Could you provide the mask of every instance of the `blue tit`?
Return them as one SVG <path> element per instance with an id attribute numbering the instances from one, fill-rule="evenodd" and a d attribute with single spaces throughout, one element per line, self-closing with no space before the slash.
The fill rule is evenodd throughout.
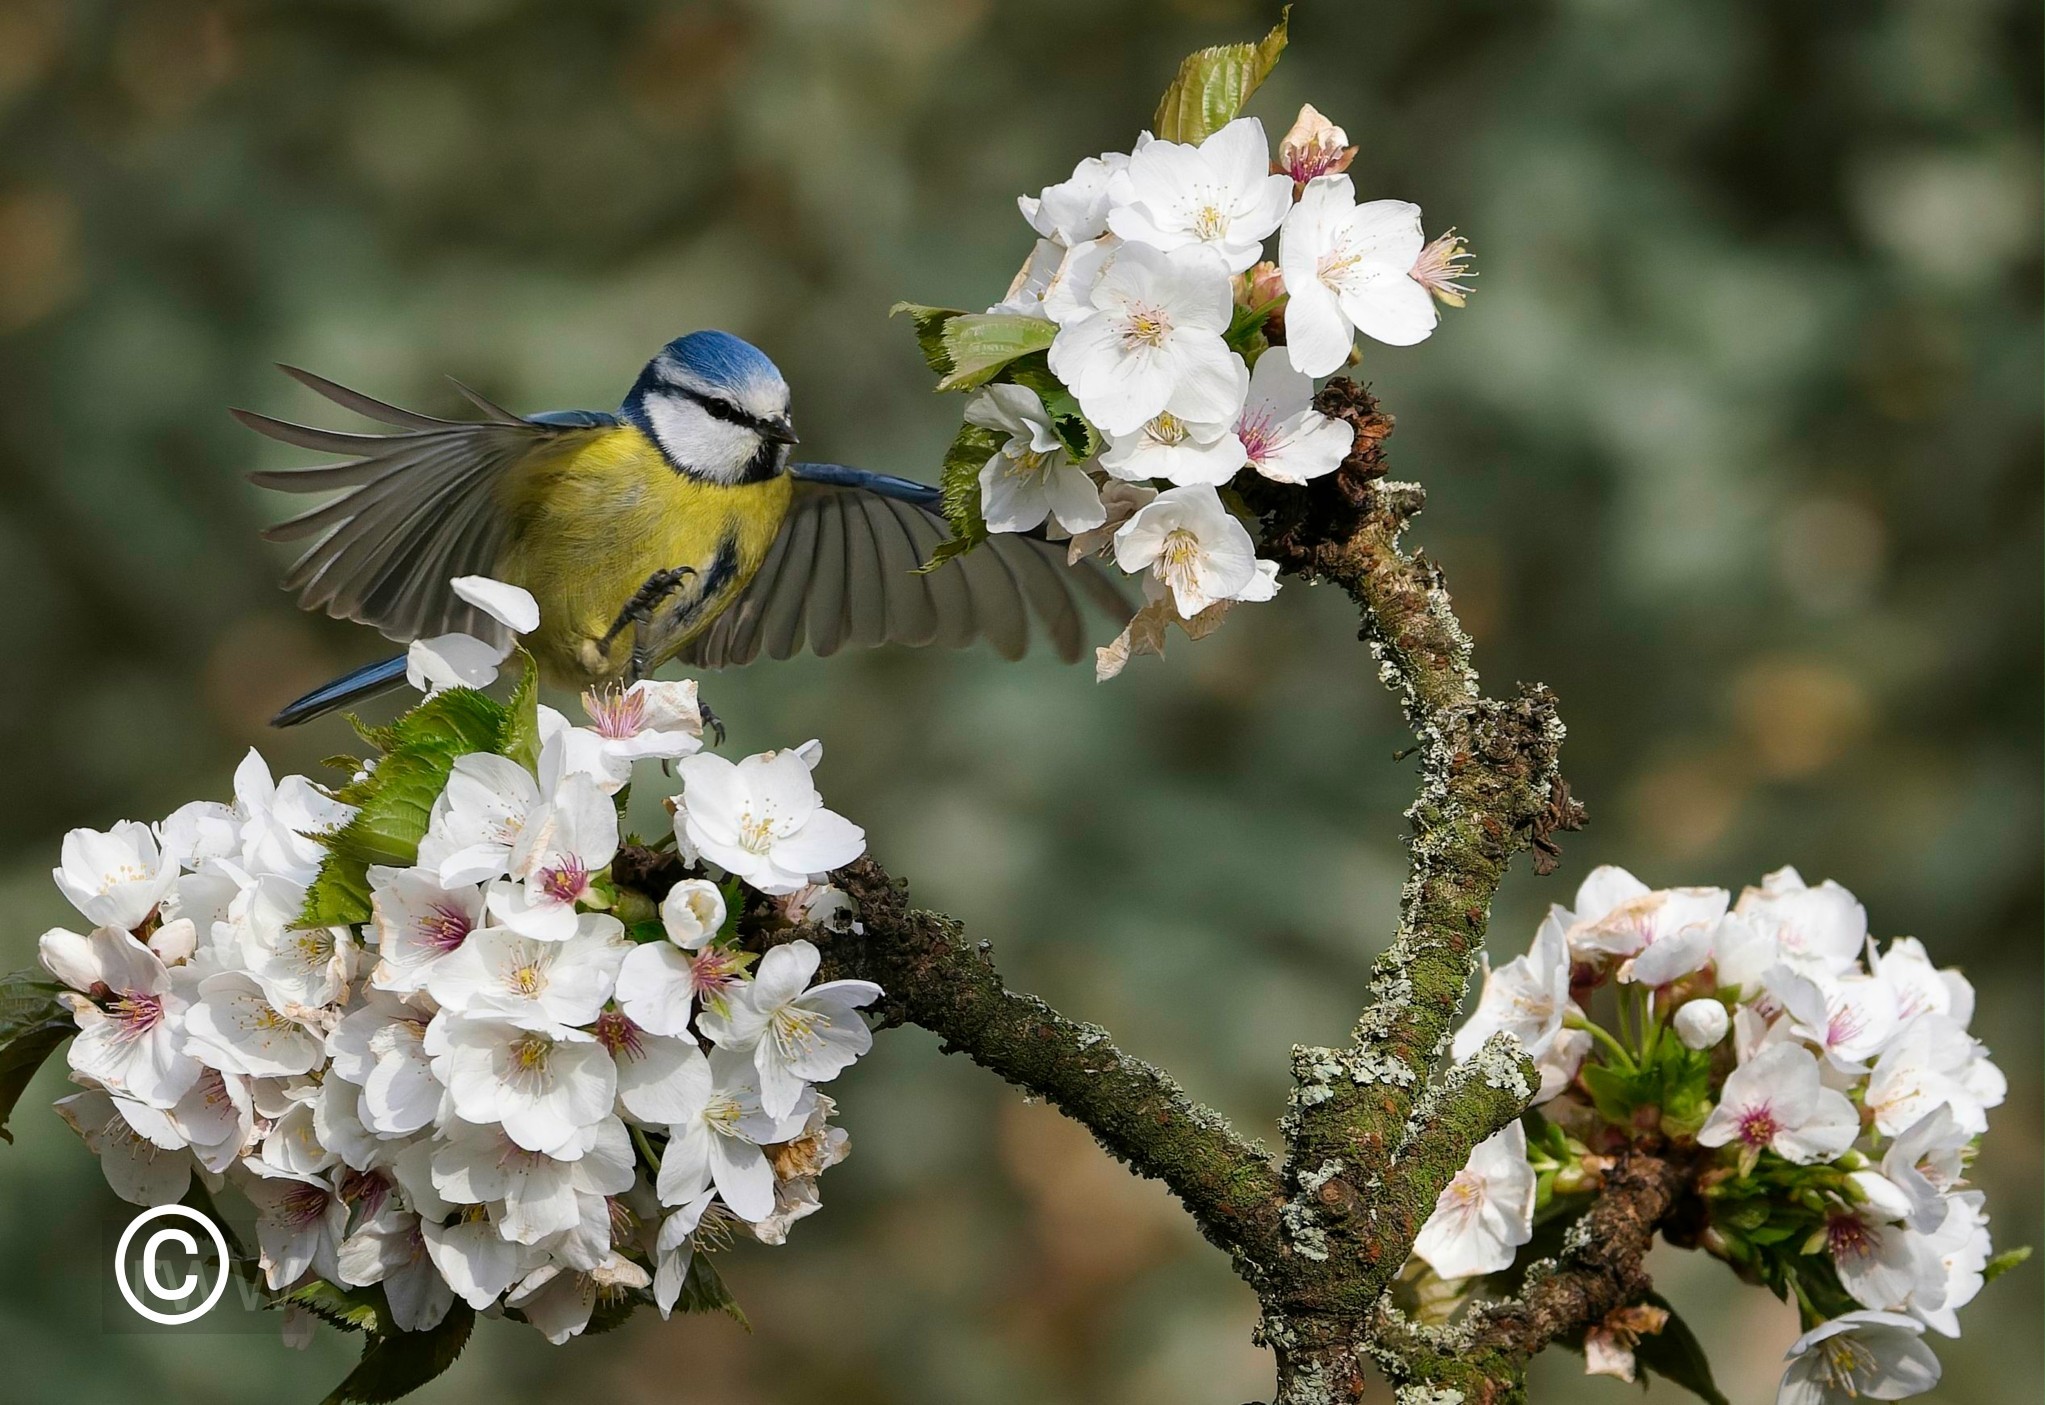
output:
<path id="1" fill-rule="evenodd" d="M 456 383 L 484 418 L 450 421 L 400 409 L 301 370 L 283 369 L 311 390 L 396 432 L 364 435 L 308 427 L 237 409 L 237 419 L 264 435 L 301 448 L 345 457 L 341 463 L 252 474 L 256 484 L 295 493 L 336 493 L 322 505 L 267 529 L 269 540 L 312 540 L 284 580 L 304 608 L 372 625 L 399 642 L 459 631 L 505 646 L 506 628 L 453 593 L 450 579 L 480 573 L 524 587 L 539 602 L 541 625 L 525 641 L 549 684 L 583 689 L 635 679 L 673 658 L 705 669 L 856 645 L 963 646 L 984 637 L 1007 659 L 1026 652 L 1032 614 L 1066 661 L 1082 653 L 1081 595 L 1120 622 L 1130 607 L 1091 563 L 1069 568 L 1062 548 L 1039 537 L 1007 534 L 927 575 L 917 571 L 948 533 L 932 486 L 835 464 L 791 462 L 790 389 L 771 359 L 744 340 L 720 331 L 696 331 L 670 342 L 645 366 L 618 410 L 512 414 Z M 287 705 L 274 722 L 299 724 L 396 684 L 406 673 L 402 654 L 349 673 Z"/>

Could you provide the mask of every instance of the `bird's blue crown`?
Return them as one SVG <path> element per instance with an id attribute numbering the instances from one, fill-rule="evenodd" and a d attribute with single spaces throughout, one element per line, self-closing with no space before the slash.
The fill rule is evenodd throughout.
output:
<path id="1" fill-rule="evenodd" d="M 667 388 L 680 388 L 720 396 L 748 409 L 763 408 L 779 399 L 785 406 L 786 386 L 780 371 L 763 352 L 739 337 L 719 330 L 700 330 L 678 337 L 666 345 L 645 367 L 633 389 L 635 395 Z"/>

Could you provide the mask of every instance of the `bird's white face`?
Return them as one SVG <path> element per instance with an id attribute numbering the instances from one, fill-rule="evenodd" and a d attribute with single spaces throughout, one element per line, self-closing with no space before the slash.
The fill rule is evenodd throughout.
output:
<path id="1" fill-rule="evenodd" d="M 789 389 L 778 376 L 749 376 L 733 382 L 711 381 L 668 358 L 657 366 L 659 384 L 647 390 L 641 401 L 648 428 L 670 461 L 692 476 L 719 483 L 753 482 L 783 470 L 793 437 L 789 427 Z"/>

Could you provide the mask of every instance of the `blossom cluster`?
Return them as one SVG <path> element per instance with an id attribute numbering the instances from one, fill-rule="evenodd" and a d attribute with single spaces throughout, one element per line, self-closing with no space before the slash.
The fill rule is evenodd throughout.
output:
<path id="1" fill-rule="evenodd" d="M 1572 908 L 1553 907 L 1525 954 L 1487 972 L 1475 1012 L 1453 1038 L 1453 1055 L 1466 1059 L 1497 1034 L 1512 1036 L 1540 1070 L 1533 1112 L 1479 1147 L 1445 1191 L 1414 1245 L 1416 1257 L 1444 1281 L 1504 1272 L 1542 1224 L 1582 1212 L 1612 1158 L 1642 1144 L 1687 1164 L 1708 1221 L 1695 1243 L 1798 1305 L 1808 1331 L 1792 1348 L 1779 1399 L 1785 1405 L 1916 1395 L 1936 1384 L 1940 1369 L 1922 1334 L 1959 1335 L 1958 1314 L 1994 1271 L 1984 1197 L 1965 1176 L 2006 1080 L 1969 1030 L 1975 992 L 1958 970 L 1938 968 L 1914 937 L 1875 943 L 1862 905 L 1835 881 L 1809 886 L 1792 867 L 1772 873 L 1737 898 L 1718 888 L 1651 889 L 1621 868 L 1599 867 L 1583 881 Z M 1590 1330 L 1587 1368 L 1633 1378 L 1637 1337 L 1662 1329 L 1667 1311 L 1644 1305 Z"/>
<path id="2" fill-rule="evenodd" d="M 1143 580 L 1147 606 L 1124 636 L 1099 654 L 1099 675 L 1112 677 L 1134 652 L 1159 652 L 1167 623 L 1200 638 L 1234 602 L 1270 600 L 1278 588 L 1275 563 L 1261 559 L 1229 488 L 1243 473 L 1297 486 L 1336 471 L 1353 447 L 1353 426 L 1314 409 L 1315 381 L 1349 362 L 1358 332 L 1390 345 L 1417 344 L 1435 329 L 1438 302 L 1462 305 L 1465 249 L 1453 232 L 1428 243 L 1417 205 L 1390 199 L 1360 201 L 1347 170 L 1356 153 L 1341 129 L 1307 105 L 1273 154 L 1261 120 L 1240 116 L 1193 143 L 1141 135 L 1132 151 L 1085 158 L 1066 179 L 1018 202 L 1038 240 L 993 316 L 1046 324 L 1044 377 L 1014 373 L 979 390 L 966 409 L 967 424 L 987 432 L 977 474 L 978 509 L 988 532 L 1044 531 L 1070 538 L 1072 559 L 1098 554 Z M 1263 258 L 1275 235 L 1278 260 Z"/>
<path id="3" fill-rule="evenodd" d="M 232 1187 L 253 1205 L 262 1281 L 280 1295 L 323 1282 L 347 1293 L 372 1292 L 396 1330 L 432 1330 L 454 1306 L 511 1312 L 557 1343 L 585 1330 L 595 1312 L 720 1302 L 705 1251 L 745 1236 L 774 1245 L 818 1205 L 817 1177 L 848 1150 L 822 1089 L 871 1045 L 861 1010 L 881 993 L 867 981 L 815 981 L 821 953 L 809 940 L 779 940 L 794 924 L 849 925 L 849 901 L 816 878 L 864 852 L 863 832 L 823 806 L 812 780 L 817 744 L 730 761 L 705 751 L 695 683 L 648 681 L 585 699 L 585 724 L 538 704 L 526 686 L 508 708 L 447 678 L 448 660 L 489 669 L 487 656 L 454 638 L 414 656 L 429 698 L 391 727 L 366 734 L 384 750 L 333 791 L 297 775 L 278 780 L 253 750 L 235 773 L 232 803 L 193 801 L 161 821 L 69 833 L 54 877 L 88 929 L 46 932 L 39 950 L 78 1026 L 67 1057 L 79 1091 L 58 1103 L 122 1199 L 153 1206 Z M 641 761 L 674 770 L 673 832 L 644 847 L 684 876 L 652 895 L 614 880 L 628 787 Z M 523 591 L 471 578 L 460 588 L 516 630 L 538 621 Z M 403 791 L 420 777 L 418 833 L 405 833 Z M 359 921 L 343 916 L 359 883 Z M 472 744 L 494 726 L 503 746 Z"/>

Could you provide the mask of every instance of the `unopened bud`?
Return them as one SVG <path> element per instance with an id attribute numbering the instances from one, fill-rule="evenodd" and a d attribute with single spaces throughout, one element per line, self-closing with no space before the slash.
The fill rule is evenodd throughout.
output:
<path id="1" fill-rule="evenodd" d="M 1689 1001 L 1679 1008 L 1674 1017 L 1674 1028 L 1685 1047 L 1700 1051 L 1715 1047 L 1724 1039 L 1730 1027 L 1731 1019 L 1726 1007 L 1717 999 L 1702 998 Z"/>

